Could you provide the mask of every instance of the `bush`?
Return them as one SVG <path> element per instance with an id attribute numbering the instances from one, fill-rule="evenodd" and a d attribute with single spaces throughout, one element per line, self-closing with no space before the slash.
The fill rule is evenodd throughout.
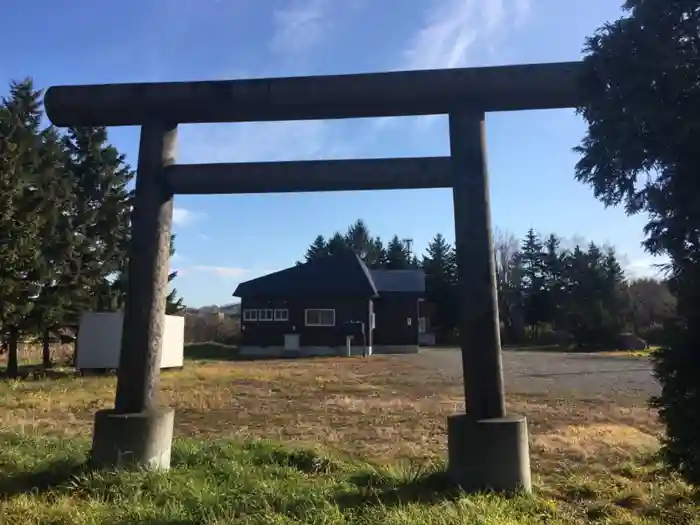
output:
<path id="1" fill-rule="evenodd" d="M 214 342 L 229 345 L 233 345 L 237 344 L 240 338 L 240 319 L 215 315 L 202 316 L 198 315 L 185 315 L 185 343 L 192 343 Z"/>
<path id="2" fill-rule="evenodd" d="M 669 337 L 668 330 L 662 325 L 655 324 L 639 331 L 638 335 L 650 345 L 655 346 L 659 346 L 668 345 L 669 341 Z"/>
<path id="3" fill-rule="evenodd" d="M 659 410 L 659 415 L 666 428 L 666 436 L 664 440 L 663 453 L 669 465 L 678 471 L 691 484 L 700 486 L 700 326 L 696 323 L 688 323 L 683 325 L 679 324 L 672 330 L 671 343 L 654 354 L 654 374 L 661 386 L 661 394 L 651 400 L 651 405 Z"/>

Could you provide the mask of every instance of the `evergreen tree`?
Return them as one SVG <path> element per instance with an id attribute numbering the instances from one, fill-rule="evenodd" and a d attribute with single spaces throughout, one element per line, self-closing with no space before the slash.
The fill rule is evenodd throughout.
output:
<path id="1" fill-rule="evenodd" d="M 386 250 L 384 246 L 383 242 L 380 237 L 375 237 L 372 241 L 372 245 L 370 251 L 368 259 L 368 263 L 371 268 L 375 269 L 387 267 L 386 266 L 388 262 Z"/>
<path id="2" fill-rule="evenodd" d="M 309 262 L 317 259 L 324 256 L 328 255 L 328 247 L 325 239 L 323 235 L 318 235 L 313 242 L 309 247 L 305 255 L 305 262 Z"/>
<path id="3" fill-rule="evenodd" d="M 336 232 L 328 241 L 327 246 L 327 250 L 329 255 L 333 255 L 341 253 L 349 249 L 345 238 L 340 232 Z"/>
<path id="4" fill-rule="evenodd" d="M 400 240 L 398 236 L 394 235 L 387 245 L 386 254 L 387 260 L 386 269 L 407 269 L 411 267 L 411 255 L 404 243 Z"/>
<path id="5" fill-rule="evenodd" d="M 542 243 L 539 237 L 531 227 L 523 240 L 520 255 L 520 262 L 522 274 L 524 309 L 525 323 L 536 329 L 538 324 L 546 320 L 544 313 L 546 308 L 545 285 L 545 256 Z"/>
<path id="6" fill-rule="evenodd" d="M 566 306 L 567 323 L 577 343 L 583 346 L 602 347 L 600 346 L 612 347 L 623 326 L 622 284 L 624 280 L 624 276 L 613 249 L 604 252 L 595 243 L 590 243 L 586 253 L 578 245 L 570 255 L 567 267 L 568 273 L 568 294 Z"/>
<path id="7" fill-rule="evenodd" d="M 542 317 L 554 327 L 558 327 L 561 321 L 560 317 L 565 296 L 564 269 L 564 263 L 562 250 L 560 249 L 561 241 L 559 237 L 551 233 L 544 243 L 543 262 L 543 281 L 545 296 Z"/>
<path id="8" fill-rule="evenodd" d="M 31 315 L 31 328 L 41 334 L 43 350 L 43 365 L 46 369 L 52 366 L 50 351 L 50 332 L 62 326 L 70 310 L 71 300 L 70 278 L 67 262 L 72 255 L 72 227 L 70 212 L 73 202 L 73 193 L 71 184 L 65 175 L 63 154 L 58 133 L 52 128 L 47 128 L 44 132 L 44 146 L 42 157 L 45 168 L 40 171 L 36 183 L 37 194 L 36 211 L 43 218 L 39 234 L 41 238 L 39 273 L 37 275 L 37 293 L 33 300 Z"/>
<path id="9" fill-rule="evenodd" d="M 372 255 L 373 241 L 366 224 L 362 219 L 359 219 L 349 227 L 345 235 L 345 244 L 356 253 L 362 260 L 371 265 L 373 261 L 370 260 Z"/>
<path id="10" fill-rule="evenodd" d="M 689 482 L 700 485 L 700 351 L 700 245 L 700 189 L 697 178 L 700 162 L 697 145 L 700 127 L 696 109 L 700 106 L 700 83 L 698 74 L 700 13 L 696 0 L 656 1 L 626 0 L 624 17 L 598 29 L 586 44 L 581 81 L 581 113 L 588 124 L 587 133 L 578 149 L 582 156 L 576 168 L 576 179 L 592 187 L 595 195 L 607 205 L 624 205 L 629 214 L 645 211 L 651 219 L 645 229 L 647 251 L 669 255 L 677 300 L 677 321 L 672 327 L 672 344 L 655 355 L 655 372 L 663 391 L 654 402 L 666 427 L 665 453 L 670 465 L 678 469 Z"/>
<path id="11" fill-rule="evenodd" d="M 42 263 L 42 232 L 45 228 L 46 218 L 42 208 L 42 199 L 50 195 L 42 193 L 44 177 L 55 174 L 46 172 L 54 169 L 53 158 L 45 152 L 53 151 L 55 134 L 52 129 L 41 130 L 41 92 L 34 90 L 31 79 L 20 82 L 12 82 L 10 86 L 10 96 L 2 99 L 0 109 L 0 333 L 5 341 L 8 353 L 7 373 L 12 377 L 18 375 L 18 344 L 22 331 L 27 329 L 30 322 L 34 300 L 39 294 L 41 285 L 46 277 L 47 266 Z"/>
<path id="12" fill-rule="evenodd" d="M 184 309 L 183 299 L 177 295 L 177 289 L 173 287 L 166 298 L 166 315 L 176 315 L 182 313 Z M 175 234 L 172 234 L 170 238 L 170 256 L 171 260 L 175 253 Z M 178 275 L 177 269 L 169 273 L 168 278 L 168 282 L 171 283 Z"/>
<path id="13" fill-rule="evenodd" d="M 431 324 L 435 329 L 439 338 L 444 339 L 449 339 L 457 326 L 456 307 L 456 267 L 453 249 L 442 234 L 438 233 L 428 245 L 422 263 L 422 268 L 426 277 L 426 293 L 429 303 L 433 306 Z"/>
<path id="14" fill-rule="evenodd" d="M 73 277 L 73 323 L 77 324 L 78 316 L 82 311 L 111 311 L 116 303 L 120 306 L 124 289 L 124 281 L 118 277 L 126 271 L 130 232 L 130 218 L 133 194 L 127 187 L 134 177 L 134 173 L 114 146 L 109 144 L 106 127 L 72 128 L 63 140 L 67 155 L 66 171 L 72 182 L 75 195 L 74 206 L 72 211 L 74 252 L 70 262 L 70 273 Z"/>

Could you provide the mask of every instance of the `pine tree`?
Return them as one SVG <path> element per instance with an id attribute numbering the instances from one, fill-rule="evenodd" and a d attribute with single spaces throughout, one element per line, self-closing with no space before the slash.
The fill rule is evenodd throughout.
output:
<path id="1" fill-rule="evenodd" d="M 72 211 L 74 252 L 70 262 L 70 273 L 73 277 L 73 322 L 77 324 L 79 312 L 94 310 L 109 310 L 123 299 L 124 282 L 118 278 L 126 269 L 130 232 L 130 217 L 133 194 L 127 187 L 135 175 L 116 148 L 108 143 L 107 129 L 102 127 L 70 129 L 63 142 L 67 153 L 66 171 L 73 184 L 75 195 L 74 207 Z"/>
<path id="2" fill-rule="evenodd" d="M 544 271 L 544 255 L 542 242 L 534 230 L 530 227 L 523 241 L 520 253 L 520 262 L 522 270 L 524 309 L 525 322 L 533 328 L 545 320 L 543 316 L 545 308 Z"/>
<path id="3" fill-rule="evenodd" d="M 42 264 L 42 233 L 46 219 L 42 207 L 42 198 L 49 196 L 41 193 L 42 178 L 53 174 L 44 172 L 53 169 L 52 158 L 45 153 L 55 145 L 51 142 L 55 135 L 53 130 L 41 130 L 41 92 L 34 90 L 31 78 L 20 82 L 12 82 L 10 86 L 10 97 L 2 99 L 0 107 L 0 329 L 8 351 L 7 374 L 12 377 L 18 375 L 18 342 L 23 330 L 27 329 L 30 322 L 34 300 L 39 294 L 45 275 L 46 266 Z"/>
<path id="4" fill-rule="evenodd" d="M 566 302 L 567 323 L 577 343 L 582 346 L 601 347 L 612 346 L 622 327 L 623 315 L 623 304 L 621 300 L 622 286 L 624 275 L 613 250 L 604 251 L 594 243 L 590 243 L 585 253 L 578 245 L 568 257 L 566 268 L 567 274 L 566 278 L 568 295 Z"/>
<path id="5" fill-rule="evenodd" d="M 183 298 L 177 296 L 177 288 L 172 288 L 166 298 L 166 315 L 176 315 L 182 313 L 184 309 Z M 172 234 L 170 238 L 170 256 L 171 260 L 175 253 L 175 234 Z M 169 272 L 168 281 L 170 283 L 176 278 L 178 274 L 177 270 Z"/>
<path id="6" fill-rule="evenodd" d="M 457 324 L 456 309 L 456 266 L 453 248 L 439 232 L 428 245 L 421 265 L 426 277 L 426 293 L 428 301 L 433 307 L 433 315 L 431 322 L 441 339 L 449 339 Z"/>
<path id="7" fill-rule="evenodd" d="M 387 253 L 382 240 L 380 237 L 375 237 L 372 241 L 370 252 L 368 256 L 367 262 L 370 268 L 377 269 L 386 267 L 388 261 L 387 258 Z"/>
<path id="8" fill-rule="evenodd" d="M 554 327 L 559 327 L 565 291 L 564 288 L 564 263 L 560 239 L 556 234 L 551 234 L 544 243 L 543 260 L 543 283 L 545 292 L 544 309 L 542 317 Z"/>
<path id="9" fill-rule="evenodd" d="M 309 247 L 305 255 L 305 262 L 309 262 L 317 259 L 324 256 L 328 255 L 328 246 L 326 241 L 323 235 L 318 235 L 313 242 Z"/>
<path id="10" fill-rule="evenodd" d="M 345 238 L 340 232 L 336 232 L 328 241 L 327 246 L 327 250 L 329 255 L 334 255 L 345 252 L 349 249 Z"/>
<path id="11" fill-rule="evenodd" d="M 372 255 L 373 241 L 366 224 L 362 219 L 359 219 L 349 227 L 345 235 L 345 239 L 346 245 L 356 253 L 363 261 L 371 263 L 370 259 Z"/>
<path id="12" fill-rule="evenodd" d="M 386 254 L 387 260 L 386 269 L 407 269 L 411 267 L 411 255 L 404 243 L 400 240 L 398 236 L 394 235 L 387 245 Z"/>
<path id="13" fill-rule="evenodd" d="M 43 219 L 40 232 L 41 239 L 39 272 L 37 282 L 38 290 L 33 300 L 31 326 L 41 335 L 43 346 L 43 366 L 47 368 L 52 366 L 50 351 L 50 333 L 63 325 L 70 311 L 71 293 L 70 284 L 71 280 L 67 263 L 72 255 L 72 227 L 70 213 L 73 202 L 73 194 L 72 187 L 63 170 L 65 160 L 58 133 L 52 128 L 47 128 L 44 132 L 44 150 L 42 154 L 45 167 L 38 175 L 36 187 L 38 191 L 36 209 Z"/>

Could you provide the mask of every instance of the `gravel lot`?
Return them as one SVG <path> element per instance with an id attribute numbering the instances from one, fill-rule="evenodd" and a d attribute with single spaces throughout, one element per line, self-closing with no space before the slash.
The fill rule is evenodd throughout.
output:
<path id="1" fill-rule="evenodd" d="M 647 397 L 658 393 L 659 387 L 653 376 L 651 363 L 645 358 L 607 356 L 595 354 L 540 352 L 505 350 L 503 354 L 504 378 L 507 392 L 521 393 L 565 395 L 569 394 L 575 397 L 594 397 L 616 395 Z M 458 349 L 423 349 L 420 355 L 432 366 L 440 367 L 441 373 L 449 376 L 461 374 L 461 357 Z"/>

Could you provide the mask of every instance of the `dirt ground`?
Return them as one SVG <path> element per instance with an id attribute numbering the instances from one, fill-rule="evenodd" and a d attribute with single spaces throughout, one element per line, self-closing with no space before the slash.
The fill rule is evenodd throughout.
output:
<path id="1" fill-rule="evenodd" d="M 557 394 L 566 394 L 579 397 L 599 396 L 624 397 L 647 397 L 658 394 L 659 386 L 652 374 L 651 362 L 645 358 L 614 356 L 589 353 L 571 353 L 506 350 L 503 354 L 503 366 L 506 391 L 514 393 Z M 462 372 L 461 355 L 458 349 L 427 349 L 421 351 L 420 359 L 424 360 L 427 366 L 432 366 L 454 379 L 460 379 Z"/>

